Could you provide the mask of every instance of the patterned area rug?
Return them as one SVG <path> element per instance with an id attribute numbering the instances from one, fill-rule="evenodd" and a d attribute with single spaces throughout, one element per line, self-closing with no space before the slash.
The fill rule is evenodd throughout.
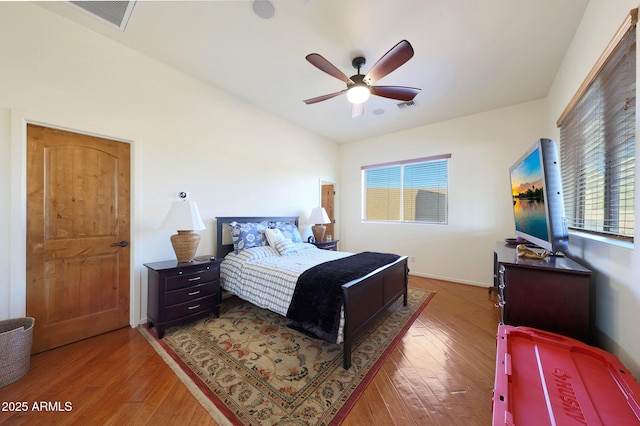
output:
<path id="1" fill-rule="evenodd" d="M 220 318 L 208 317 L 198 321 L 170 328 L 166 331 L 163 340 L 158 340 L 144 326 L 140 329 L 218 423 L 245 425 L 322 425 L 337 424 L 343 419 L 386 358 L 435 293 L 416 289 L 409 289 L 408 307 L 403 306 L 401 297 L 368 331 L 354 346 L 351 369 L 345 371 L 342 366 L 342 345 L 327 343 L 286 327 L 286 318 L 260 308 L 234 297 L 223 301 Z"/>

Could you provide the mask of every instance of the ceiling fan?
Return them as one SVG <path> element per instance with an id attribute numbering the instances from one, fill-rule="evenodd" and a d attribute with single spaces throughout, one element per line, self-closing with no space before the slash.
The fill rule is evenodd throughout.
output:
<path id="1" fill-rule="evenodd" d="M 305 100 L 305 104 L 312 104 L 333 98 L 344 93 L 352 104 L 352 117 L 361 116 L 364 112 L 364 103 L 371 94 L 387 98 L 404 101 L 411 101 L 422 90 L 417 88 L 398 86 L 371 86 L 374 82 L 387 75 L 408 61 L 415 54 L 411 45 L 407 40 L 402 40 L 378 60 L 365 76 L 360 73 L 360 69 L 366 62 L 365 57 L 357 57 L 353 59 L 352 64 L 357 70 L 357 74 L 349 77 L 319 54 L 313 53 L 306 56 L 306 60 L 322 71 L 346 83 L 346 89 L 333 93 Z"/>

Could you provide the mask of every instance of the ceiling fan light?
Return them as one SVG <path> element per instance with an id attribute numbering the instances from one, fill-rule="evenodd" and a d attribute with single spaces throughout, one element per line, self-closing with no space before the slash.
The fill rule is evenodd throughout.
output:
<path id="1" fill-rule="evenodd" d="M 349 89 L 346 94 L 349 101 L 353 104 L 360 104 L 365 102 L 370 96 L 370 92 L 369 88 L 363 85 L 355 85 Z"/>

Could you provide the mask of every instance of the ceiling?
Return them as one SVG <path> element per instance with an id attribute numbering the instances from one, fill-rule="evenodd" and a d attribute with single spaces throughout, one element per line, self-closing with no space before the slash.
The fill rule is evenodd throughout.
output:
<path id="1" fill-rule="evenodd" d="M 67 2 L 43 2 L 39 5 L 229 93 L 301 127 L 339 143 L 346 143 L 545 97 L 587 5 L 588 0 L 270 0 L 276 12 L 271 19 L 256 16 L 249 0 L 229 1 L 137 1 L 124 32 L 86 13 Z M 308 53 L 319 53 L 347 75 L 357 74 L 351 63 L 355 56 L 364 56 L 368 63 L 361 69 L 364 75 L 376 61 L 404 38 L 412 44 L 415 54 L 408 62 L 375 84 L 421 87 L 413 107 L 399 108 L 396 101 L 373 96 L 366 102 L 364 116 L 351 118 L 351 106 L 344 95 L 307 106 L 303 100 L 345 89 L 345 84 L 314 67 L 304 59 Z"/>

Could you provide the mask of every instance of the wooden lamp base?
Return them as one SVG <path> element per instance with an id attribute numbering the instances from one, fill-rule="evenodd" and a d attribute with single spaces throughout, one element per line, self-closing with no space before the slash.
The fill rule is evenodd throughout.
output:
<path id="1" fill-rule="evenodd" d="M 315 240 L 316 241 L 321 242 L 319 241 L 324 241 L 324 238 L 326 230 L 326 226 L 321 224 L 316 224 L 311 227 Z"/>
<path id="2" fill-rule="evenodd" d="M 194 259 L 201 236 L 195 233 L 191 230 L 177 230 L 178 234 L 173 234 L 170 238 L 173 248 L 177 258 L 178 262 L 190 262 Z"/>

